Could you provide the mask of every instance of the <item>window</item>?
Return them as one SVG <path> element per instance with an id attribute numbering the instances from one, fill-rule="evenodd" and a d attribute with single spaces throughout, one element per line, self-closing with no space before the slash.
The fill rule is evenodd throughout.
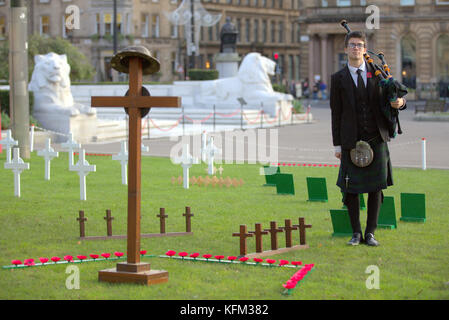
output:
<path id="1" fill-rule="evenodd" d="M 415 1 L 413 0 L 400 0 L 400 5 L 403 6 L 410 6 L 415 5 Z"/>
<path id="2" fill-rule="evenodd" d="M 0 39 L 4 39 L 6 36 L 6 17 L 4 16 L 0 16 Z"/>
<path id="3" fill-rule="evenodd" d="M 251 31 L 250 25 L 250 21 L 251 20 L 247 19 L 245 21 L 245 37 L 246 35 L 245 41 L 249 43 L 250 41 L 250 29 Z"/>
<path id="4" fill-rule="evenodd" d="M 111 35 L 112 33 L 112 14 L 105 14 L 103 15 L 104 19 L 104 35 Z"/>
<path id="5" fill-rule="evenodd" d="M 440 36 L 437 40 L 436 54 L 437 62 L 437 74 L 436 74 L 439 87 L 439 93 L 440 97 L 449 98 L 449 35 L 445 34 Z"/>
<path id="6" fill-rule="evenodd" d="M 159 15 L 153 15 L 152 18 L 152 37 L 157 38 L 159 38 L 160 34 L 159 33 Z"/>
<path id="7" fill-rule="evenodd" d="M 256 20 L 254 22 L 254 42 L 259 42 L 259 22 L 260 21 Z"/>
<path id="8" fill-rule="evenodd" d="M 101 16 L 98 12 L 95 17 L 95 33 L 93 34 L 100 34 L 101 32 Z"/>
<path id="9" fill-rule="evenodd" d="M 46 15 L 40 17 L 40 34 L 43 35 L 50 35 L 50 16 Z"/>
<path id="10" fill-rule="evenodd" d="M 275 23 L 273 20 L 271 23 L 271 42 L 274 42 L 272 43 L 276 42 L 276 38 L 275 34 L 276 32 Z"/>
<path id="11" fill-rule="evenodd" d="M 284 42 L 284 23 L 285 22 L 281 21 L 279 23 L 279 42 L 282 43 Z"/>
<path id="12" fill-rule="evenodd" d="M 436 0 L 436 4 L 439 5 L 448 5 L 449 3 L 449 1 L 447 0 Z"/>
<path id="13" fill-rule="evenodd" d="M 149 15 L 145 13 L 142 13 L 141 16 L 141 36 L 144 37 L 148 37 L 149 35 L 148 28 L 149 30 Z"/>
<path id="14" fill-rule="evenodd" d="M 351 6 L 351 1 L 349 0 L 337 0 L 337 6 Z"/>
<path id="15" fill-rule="evenodd" d="M 264 20 L 262 22 L 262 41 L 264 44 L 267 40 L 267 22 L 268 21 Z"/>
<path id="16" fill-rule="evenodd" d="M 410 88 L 416 88 L 416 42 L 413 37 L 409 36 L 404 36 L 401 40 L 400 44 L 401 48 L 401 56 L 402 66 L 401 71 L 402 77 L 402 81 L 404 85 Z"/>

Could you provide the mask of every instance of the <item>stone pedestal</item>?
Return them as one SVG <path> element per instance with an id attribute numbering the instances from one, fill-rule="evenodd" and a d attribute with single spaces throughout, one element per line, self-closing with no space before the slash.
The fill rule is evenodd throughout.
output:
<path id="1" fill-rule="evenodd" d="M 149 285 L 166 282 L 168 281 L 168 272 L 164 270 L 151 270 L 149 263 L 140 263 L 136 264 L 122 263 L 118 263 L 116 268 L 101 270 L 98 275 L 99 275 L 98 279 L 102 282 L 123 283 L 134 283 L 146 285 Z"/>
<path id="2" fill-rule="evenodd" d="M 238 54 L 239 53 L 220 53 L 216 55 L 215 59 L 216 65 L 216 69 L 218 70 L 220 79 L 225 78 L 233 77 L 237 76 L 239 67 L 239 63 L 241 59 Z"/>

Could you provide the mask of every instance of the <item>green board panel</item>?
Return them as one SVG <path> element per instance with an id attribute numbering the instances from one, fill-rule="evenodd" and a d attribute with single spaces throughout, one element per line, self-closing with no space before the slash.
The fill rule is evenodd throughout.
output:
<path id="1" fill-rule="evenodd" d="M 385 196 L 384 199 L 383 203 L 380 209 L 378 223 L 378 227 L 381 228 L 396 229 L 397 227 L 396 216 L 395 210 L 394 197 L 389 196 Z"/>
<path id="2" fill-rule="evenodd" d="M 328 196 L 326 182 L 326 178 L 307 177 L 306 180 L 307 180 L 308 196 L 308 201 L 328 202 Z"/>
<path id="3" fill-rule="evenodd" d="M 265 166 L 263 167 L 265 178 L 266 184 L 265 182 L 264 186 L 276 186 L 275 174 L 280 173 L 280 167 L 276 166 Z"/>
<path id="4" fill-rule="evenodd" d="M 291 174 L 279 173 L 275 175 L 277 194 L 292 195 L 296 194 L 295 193 L 293 178 L 293 174 Z"/>
<path id="5" fill-rule="evenodd" d="M 400 221 L 419 222 L 426 222 L 425 198 L 425 194 L 409 193 L 401 193 L 401 216 Z"/>
<path id="6" fill-rule="evenodd" d="M 354 234 L 353 233 L 348 212 L 346 209 L 331 209 L 330 211 L 333 229 L 333 233 L 332 236 L 351 236 Z"/>

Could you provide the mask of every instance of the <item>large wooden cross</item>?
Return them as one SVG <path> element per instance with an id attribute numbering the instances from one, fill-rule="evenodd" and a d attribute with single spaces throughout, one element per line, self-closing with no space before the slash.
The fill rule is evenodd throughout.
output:
<path id="1" fill-rule="evenodd" d="M 141 220 L 141 157 L 142 113 L 146 109 L 153 107 L 181 107 L 181 97 L 160 97 L 143 96 L 142 78 L 143 76 L 143 58 L 137 56 L 129 57 L 129 88 L 128 95 L 124 97 L 91 97 L 91 107 L 126 107 L 129 117 L 129 141 L 128 145 L 129 149 L 128 172 L 128 212 L 127 235 L 127 264 L 117 264 L 117 273 L 123 272 L 122 276 L 107 276 L 103 277 L 100 271 L 99 277 L 106 281 L 121 282 L 143 282 L 133 281 L 132 276 L 126 276 L 126 273 L 138 273 L 144 271 L 149 271 L 149 266 L 141 268 L 140 259 L 140 246 L 141 232 L 140 228 Z M 151 281 L 144 280 L 149 285 Z M 154 281 L 154 283 L 162 281 Z"/>

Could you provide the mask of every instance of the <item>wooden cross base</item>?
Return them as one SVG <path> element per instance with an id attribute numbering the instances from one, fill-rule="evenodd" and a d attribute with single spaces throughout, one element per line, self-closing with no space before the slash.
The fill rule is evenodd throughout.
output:
<path id="1" fill-rule="evenodd" d="M 306 249 L 310 246 L 306 244 L 307 245 L 296 245 L 291 247 L 278 249 L 276 250 L 269 250 L 258 253 L 253 253 L 245 255 L 245 257 L 247 257 L 251 259 L 256 258 L 260 258 L 275 255 L 284 253 L 296 250 Z"/>
<path id="2" fill-rule="evenodd" d="M 164 270 L 151 270 L 149 263 L 139 263 L 135 264 L 126 262 L 124 263 L 118 263 L 116 268 L 107 269 L 99 271 L 98 276 L 99 281 L 105 282 L 118 283 L 133 283 L 147 285 L 151 285 L 160 283 L 167 282 L 169 278 L 168 272 Z"/>

